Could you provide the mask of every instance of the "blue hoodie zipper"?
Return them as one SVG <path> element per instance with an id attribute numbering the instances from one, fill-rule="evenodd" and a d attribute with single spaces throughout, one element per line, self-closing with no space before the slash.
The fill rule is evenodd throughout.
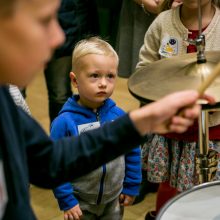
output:
<path id="1" fill-rule="evenodd" d="M 98 206 L 101 202 L 103 194 L 104 188 L 104 182 L 106 174 L 106 164 L 105 164 L 103 165 L 102 166 L 102 171 L 103 171 L 100 182 L 99 192 L 97 200 L 97 204 Z M 97 122 L 98 120 L 100 123 L 101 124 L 99 112 L 97 110 L 96 115 Z"/>

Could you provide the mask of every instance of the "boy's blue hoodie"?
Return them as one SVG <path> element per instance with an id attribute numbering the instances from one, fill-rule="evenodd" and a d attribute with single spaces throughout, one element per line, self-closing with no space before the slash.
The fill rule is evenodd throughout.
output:
<path id="1" fill-rule="evenodd" d="M 91 204 L 105 204 L 115 199 L 121 193 L 133 196 L 138 195 L 139 187 L 141 180 L 141 166 L 140 147 L 137 147 L 127 154 L 116 159 L 106 164 L 92 172 L 76 180 L 72 183 L 66 183 L 54 189 L 54 194 L 58 201 L 61 210 L 68 210 L 78 204 L 78 202 L 76 198 L 81 199 Z M 124 111 L 117 107 L 114 101 L 108 98 L 101 107 L 95 112 L 91 109 L 81 106 L 76 102 L 79 98 L 78 94 L 70 97 L 64 105 L 57 118 L 53 121 L 51 129 L 51 137 L 54 139 L 58 139 L 65 136 L 75 136 L 87 130 L 94 129 L 107 122 L 110 122 L 124 114 Z"/>

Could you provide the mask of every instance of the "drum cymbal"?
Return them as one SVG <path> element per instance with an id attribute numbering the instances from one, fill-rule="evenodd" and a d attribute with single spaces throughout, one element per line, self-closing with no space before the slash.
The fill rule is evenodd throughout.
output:
<path id="1" fill-rule="evenodd" d="M 197 54 L 195 53 L 186 54 L 170 58 L 161 59 L 139 69 L 129 78 L 128 83 L 128 88 L 132 95 L 142 101 L 148 102 L 157 100 L 166 95 L 174 92 L 183 90 L 192 89 L 197 89 L 199 86 L 212 71 L 218 62 L 220 62 L 220 51 L 212 51 L 208 52 L 205 52 L 207 62 L 203 64 L 197 64 Z M 216 102 L 220 102 L 220 77 L 217 77 L 215 80 L 206 91 L 206 93 L 212 95 L 216 100 Z"/>

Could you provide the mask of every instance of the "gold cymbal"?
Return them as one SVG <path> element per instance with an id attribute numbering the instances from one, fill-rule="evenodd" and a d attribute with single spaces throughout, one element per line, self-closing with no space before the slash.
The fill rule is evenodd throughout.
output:
<path id="1" fill-rule="evenodd" d="M 208 52 L 205 52 L 207 62 L 202 64 L 197 64 L 197 54 L 195 53 L 186 54 L 170 58 L 161 59 L 139 69 L 129 78 L 128 82 L 128 86 L 130 93 L 140 100 L 148 102 L 157 100 L 166 95 L 174 92 L 183 90 L 192 89 L 197 89 L 199 86 L 212 71 L 218 62 L 220 62 L 220 51 L 212 51 Z M 216 100 L 216 102 L 220 102 L 220 77 L 217 77 L 215 80 L 206 91 L 206 93 L 212 95 Z"/>

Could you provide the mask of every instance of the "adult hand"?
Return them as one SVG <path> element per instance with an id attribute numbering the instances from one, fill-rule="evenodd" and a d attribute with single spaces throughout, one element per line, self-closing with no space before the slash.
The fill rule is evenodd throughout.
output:
<path id="1" fill-rule="evenodd" d="M 159 100 L 134 111 L 130 112 L 130 117 L 140 134 L 144 135 L 149 132 L 156 133 L 164 133 L 173 132 L 180 133 L 184 132 L 193 124 L 195 119 L 199 116 L 201 106 L 196 103 L 199 97 L 198 91 L 190 90 L 187 91 L 183 91 L 174 93 L 167 96 Z M 205 95 L 202 97 L 207 100 L 211 104 L 215 102 L 211 96 Z M 177 115 L 181 110 L 181 114 Z"/>
<path id="2" fill-rule="evenodd" d="M 164 0 L 133 0 L 140 5 L 143 4 L 146 11 L 147 11 L 154 14 L 158 14 L 160 11 L 161 4 L 162 4 Z"/>
<path id="3" fill-rule="evenodd" d="M 174 0 L 171 6 L 171 8 L 174 8 L 182 4 L 182 0 Z"/>

